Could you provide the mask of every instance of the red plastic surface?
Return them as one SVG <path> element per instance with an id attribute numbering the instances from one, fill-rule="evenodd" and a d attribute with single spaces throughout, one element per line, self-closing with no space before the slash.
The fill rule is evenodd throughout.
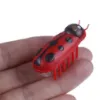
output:
<path id="1" fill-rule="evenodd" d="M 80 38 L 75 36 L 71 34 L 67 34 L 66 32 L 62 32 L 53 38 L 53 39 L 43 46 L 43 48 L 40 53 L 35 56 L 33 60 L 33 67 L 35 70 L 36 71 L 40 73 L 46 73 L 51 72 L 55 80 L 57 79 L 57 76 L 61 76 L 63 74 L 61 73 L 66 71 L 68 67 L 70 67 L 71 64 L 74 63 L 75 59 L 79 58 L 78 57 L 78 46 L 81 42 L 86 36 L 86 33 L 84 28 L 84 32 L 83 34 Z M 54 56 L 54 60 L 50 62 L 47 62 L 45 59 L 45 58 L 48 53 L 52 53 L 56 54 Z M 41 58 L 40 62 L 41 62 L 39 66 L 34 63 L 36 61 L 38 57 L 40 57 L 41 55 Z M 55 40 L 56 40 L 57 40 L 57 43 L 54 45 L 50 46 L 50 42 Z M 65 40 L 68 36 L 69 37 L 72 39 L 72 43 L 71 41 L 70 43 Z M 63 46 L 64 48 L 64 50 L 59 50 L 58 48 L 59 46 Z"/>

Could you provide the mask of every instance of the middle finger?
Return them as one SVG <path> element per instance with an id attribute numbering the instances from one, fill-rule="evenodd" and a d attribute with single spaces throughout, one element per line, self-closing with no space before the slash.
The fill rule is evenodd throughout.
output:
<path id="1" fill-rule="evenodd" d="M 57 97 L 57 96 L 67 93 L 75 88 L 81 83 L 90 75 L 93 70 L 93 67 L 91 62 L 87 60 L 83 59 L 76 61 L 67 71 L 67 72 L 62 75 L 62 77 L 55 81 L 51 78 L 47 78 L 39 81 L 32 84 L 29 84 L 24 86 L 20 88 L 15 89 L 2 95 L 1 96 L 1 100 L 20 100 L 18 99 L 23 100 L 46 100 Z"/>

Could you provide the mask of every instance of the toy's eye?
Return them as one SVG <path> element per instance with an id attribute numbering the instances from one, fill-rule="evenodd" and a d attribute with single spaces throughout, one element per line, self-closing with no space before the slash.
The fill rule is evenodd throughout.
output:
<path id="1" fill-rule="evenodd" d="M 35 60 L 34 64 L 37 64 L 35 65 L 40 66 L 41 60 L 41 58 L 39 57 Z"/>
<path id="2" fill-rule="evenodd" d="M 75 33 L 77 37 L 78 35 L 78 37 L 82 35 L 82 30 L 80 26 L 78 25 L 74 25 L 73 24 L 72 29 Z"/>
<path id="3" fill-rule="evenodd" d="M 79 38 L 81 36 L 83 32 L 81 32 L 83 31 L 79 29 L 80 30 L 77 30 L 76 34 Z"/>
<path id="4" fill-rule="evenodd" d="M 50 54 L 47 54 L 45 58 L 47 62 L 50 62 L 54 60 L 54 54 L 52 53 L 48 53 Z"/>

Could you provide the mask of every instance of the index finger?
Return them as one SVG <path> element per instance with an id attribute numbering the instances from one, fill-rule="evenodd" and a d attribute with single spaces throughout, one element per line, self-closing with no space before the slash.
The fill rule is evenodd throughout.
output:
<path id="1" fill-rule="evenodd" d="M 19 100 L 19 99 L 23 100 L 27 99 L 28 100 L 46 100 L 57 97 L 57 96 L 67 93 L 75 88 L 81 83 L 91 74 L 93 70 L 93 66 L 91 62 L 85 59 L 81 59 L 77 61 L 66 71 L 68 72 L 66 72 L 58 79 L 56 81 L 51 78 L 52 77 L 46 78 L 45 78 L 42 80 L 35 82 L 36 83 L 27 84 L 21 87 L 16 89 L 16 88 L 9 92 L 4 93 L 6 94 L 1 95 L 1 100 L 8 100 L 9 97 L 9 100 Z"/>
<path id="2" fill-rule="evenodd" d="M 53 37 L 45 36 L 41 36 L 43 37 L 34 37 L 32 38 L 19 40 L 6 43 L 0 44 L 0 70 L 2 70 L 16 66 L 22 64 L 31 60 L 32 60 L 33 57 L 37 50 L 41 47 Z"/>

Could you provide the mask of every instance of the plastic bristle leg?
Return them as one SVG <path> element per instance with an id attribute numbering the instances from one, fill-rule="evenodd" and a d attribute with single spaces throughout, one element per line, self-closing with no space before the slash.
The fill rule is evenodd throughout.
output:
<path id="1" fill-rule="evenodd" d="M 78 58 L 78 46 L 76 49 L 76 58 Z"/>
<path id="2" fill-rule="evenodd" d="M 59 66 L 58 73 L 59 77 L 60 76 L 62 75 L 62 71 L 61 66 Z"/>
<path id="3" fill-rule="evenodd" d="M 54 81 L 55 80 L 57 79 L 57 73 L 56 68 L 53 72 Z"/>
<path id="4" fill-rule="evenodd" d="M 72 52 L 72 63 L 74 63 L 74 52 Z"/>
<path id="5" fill-rule="evenodd" d="M 70 57 L 68 57 L 67 60 L 67 65 L 69 68 L 70 64 Z"/>
<path id="6" fill-rule="evenodd" d="M 67 71 L 66 70 L 66 61 L 64 61 L 63 64 L 62 68 L 63 66 L 63 72 Z"/>

